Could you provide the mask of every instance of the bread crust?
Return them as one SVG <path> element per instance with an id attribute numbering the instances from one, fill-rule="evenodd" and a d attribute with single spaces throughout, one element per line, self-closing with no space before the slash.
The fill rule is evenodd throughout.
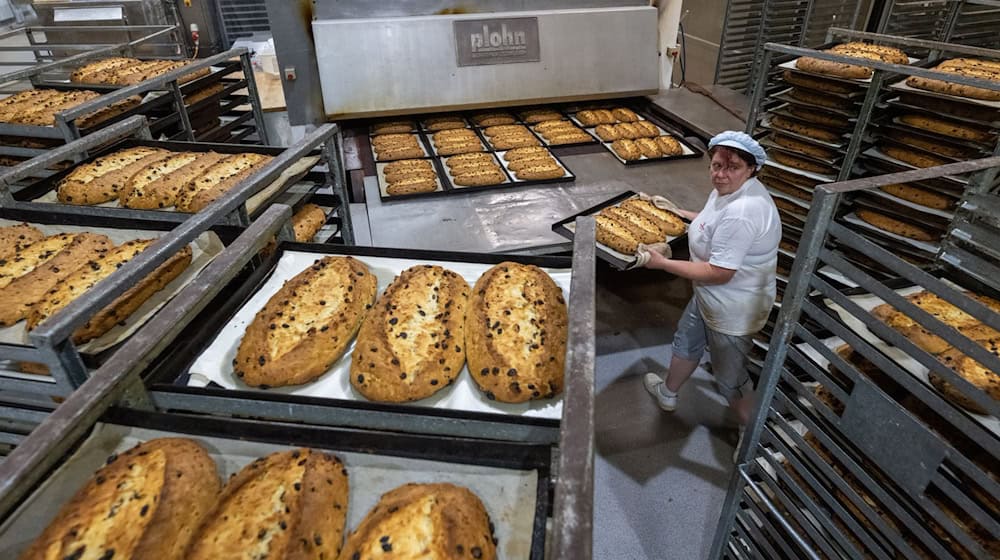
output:
<path id="1" fill-rule="evenodd" d="M 829 130 L 819 126 L 812 126 L 790 119 L 777 115 L 770 116 L 770 122 L 773 128 L 784 130 L 802 135 L 807 137 L 830 142 L 837 142 L 841 140 L 841 133 Z"/>
<path id="2" fill-rule="evenodd" d="M 63 204 L 92 205 L 111 201 L 118 197 L 119 190 L 127 182 L 129 178 L 147 164 L 167 157 L 170 153 L 163 149 L 139 146 L 124 149 L 96 159 L 90 163 L 79 165 L 57 182 L 57 199 Z"/>
<path id="3" fill-rule="evenodd" d="M 466 186 L 484 186 L 500 184 L 507 181 L 507 177 L 496 163 L 481 169 L 467 171 L 461 174 L 453 175 L 452 181 L 457 185 Z"/>
<path id="4" fill-rule="evenodd" d="M 6 260 L 17 252 L 22 250 L 45 237 L 38 229 L 33 226 L 26 223 L 23 223 L 11 226 L 0 227 L 0 260 Z"/>
<path id="5" fill-rule="evenodd" d="M 389 184 L 386 188 L 386 193 L 391 196 L 397 196 L 433 192 L 437 189 L 437 184 L 436 180 L 423 177 L 407 177 Z"/>
<path id="6" fill-rule="evenodd" d="M 804 103 L 830 108 L 839 109 L 847 109 L 853 107 L 853 101 L 835 96 L 828 95 L 808 89 L 799 87 L 793 87 L 789 93 L 791 97 Z"/>
<path id="7" fill-rule="evenodd" d="M 489 269 L 478 280 L 471 295 L 467 314 L 465 344 L 470 373 L 488 399 L 511 403 L 517 403 L 540 398 L 553 398 L 562 391 L 567 331 L 567 309 L 561 290 L 545 272 L 535 266 L 504 262 Z"/>
<path id="8" fill-rule="evenodd" d="M 120 193 L 119 201 L 124 207 L 142 209 L 156 209 L 174 206 L 177 202 L 177 198 L 183 186 L 198 178 L 210 168 L 231 156 L 215 152 L 193 153 L 186 153 L 187 158 L 178 158 L 178 162 L 187 160 L 186 164 L 167 173 L 151 174 L 149 180 L 145 179 L 147 173 L 165 163 L 165 161 L 156 162 L 134 174 Z"/>
<path id="9" fill-rule="evenodd" d="M 240 343 L 234 364 L 235 375 L 248 385 L 262 388 L 302 384 L 312 381 L 327 371 L 332 364 L 343 355 L 375 299 L 377 284 L 376 278 L 363 263 L 351 257 L 336 257 L 329 256 L 318 260 L 305 270 L 286 282 L 255 316 Z"/>
<path id="10" fill-rule="evenodd" d="M 992 400 L 1000 400 L 1000 374 L 990 370 L 958 350 L 952 348 L 938 355 L 939 360 L 978 389 L 985 392 Z M 929 377 L 931 384 L 949 400 L 961 407 L 978 414 L 989 414 L 984 408 L 960 392 L 956 387 L 934 372 L 930 372 Z M 1000 337 L 978 341 L 988 352 L 1000 358 Z"/>
<path id="11" fill-rule="evenodd" d="M 844 94 L 849 94 L 857 91 L 857 87 L 853 85 L 837 81 L 799 73 L 787 69 L 781 74 L 784 81 L 795 86 L 815 91 Z"/>
<path id="12" fill-rule="evenodd" d="M 639 116 L 635 112 L 630 109 L 622 107 L 618 107 L 611 110 L 614 117 L 620 122 L 634 122 L 639 121 Z"/>
<path id="13" fill-rule="evenodd" d="M 181 560 L 194 532 L 211 508 L 218 495 L 220 485 L 215 463 L 201 445 L 186 438 L 159 438 L 142 443 L 117 456 L 112 456 L 62 508 L 45 530 L 21 556 L 20 560 L 40 560 L 52 558 L 157 558 L 167 560 Z"/>
<path id="14" fill-rule="evenodd" d="M 682 221 L 681 217 L 669 211 L 657 207 L 651 202 L 635 198 L 631 198 L 621 203 L 620 206 L 631 211 L 639 213 L 653 221 L 666 236 L 678 236 L 682 234 L 686 231 L 686 224 Z"/>
<path id="15" fill-rule="evenodd" d="M 28 245 L 20 250 L 10 257 L 0 261 L 0 289 L 4 288 L 20 277 L 30 273 L 37 268 L 42 266 L 72 243 L 75 234 L 63 233 L 45 237 Z"/>
<path id="16" fill-rule="evenodd" d="M 977 320 L 931 292 L 925 290 L 906 297 L 907 301 L 917 306 L 947 325 L 962 332 L 975 340 L 987 340 L 1000 338 L 1000 333 L 982 324 Z M 950 344 L 943 339 L 935 335 L 908 316 L 886 303 L 872 309 L 871 314 L 876 318 L 902 334 L 922 349 L 932 354 L 940 354 L 951 348 Z M 984 296 L 971 296 L 995 311 L 1000 311 L 1000 302 Z"/>
<path id="17" fill-rule="evenodd" d="M 946 196 L 927 189 L 909 185 L 901 184 L 893 184 L 880 187 L 882 191 L 907 201 L 932 208 L 945 210 L 954 206 L 953 200 Z"/>
<path id="18" fill-rule="evenodd" d="M 931 155 L 890 144 L 883 143 L 878 146 L 882 152 L 888 156 L 919 168 L 923 168 L 943 165 L 950 162 L 945 159 L 936 157 Z"/>
<path id="19" fill-rule="evenodd" d="M 562 114 L 556 111 L 548 109 L 535 109 L 531 110 L 526 110 L 520 114 L 522 121 L 528 124 L 534 124 L 552 120 L 558 120 L 564 118 Z"/>
<path id="20" fill-rule="evenodd" d="M 516 123 L 514 116 L 508 113 L 501 113 L 481 113 L 472 116 L 472 120 L 479 126 L 483 127 L 487 127 L 499 125 L 508 125 Z"/>
<path id="21" fill-rule="evenodd" d="M 602 210 L 600 214 L 611 218 L 617 221 L 628 229 L 639 242 L 648 244 L 661 242 L 665 241 L 666 233 L 660 229 L 659 224 L 649 218 L 644 214 L 625 208 L 615 206 L 611 206 Z"/>
<path id="22" fill-rule="evenodd" d="M 405 269 L 386 289 L 360 328 L 351 363 L 350 382 L 355 389 L 369 400 L 385 402 L 405 402 L 423 399 L 452 384 L 460 373 L 465 362 L 464 341 L 464 328 L 469 286 L 458 274 L 438 266 L 424 265 Z"/>
<path id="23" fill-rule="evenodd" d="M 389 122 L 377 123 L 372 126 L 372 136 L 378 135 L 396 133 L 411 133 L 415 128 L 412 121 L 391 121 Z"/>
<path id="24" fill-rule="evenodd" d="M 618 156 L 627 161 L 633 161 L 641 159 L 642 154 L 638 147 L 633 140 L 624 138 L 615 141 L 611 144 L 612 149 Z"/>
<path id="25" fill-rule="evenodd" d="M 383 556 L 399 559 L 433 558 L 438 559 L 464 559 L 497 560 L 497 553 L 493 532 L 493 525 L 481 500 L 472 492 L 465 488 L 446 483 L 430 484 L 418 484 L 410 483 L 392 490 L 382 495 L 379 501 L 349 536 L 340 556 L 340 560 L 348 560 Z M 378 556 L 370 555 L 377 550 Z"/>
<path id="26" fill-rule="evenodd" d="M 608 216 L 599 214 L 595 216 L 596 226 L 596 241 L 620 253 L 628 255 L 634 255 L 638 247 L 639 241 L 631 231 L 618 221 Z"/>
<path id="27" fill-rule="evenodd" d="M 549 150 L 544 147 L 539 146 L 533 147 L 518 148 L 507 151 L 503 156 L 504 160 L 512 163 L 522 159 L 529 159 L 538 157 L 540 155 L 550 155 Z"/>
<path id="28" fill-rule="evenodd" d="M 793 168 L 816 173 L 831 175 L 836 174 L 836 168 L 801 158 L 776 150 L 772 150 L 767 154 L 773 161 Z"/>
<path id="29" fill-rule="evenodd" d="M 0 291 L 0 326 L 10 326 L 26 318 L 29 309 L 38 302 L 52 289 L 65 279 L 72 276 L 75 270 L 104 255 L 112 246 L 110 239 L 103 235 L 88 233 L 81 233 L 75 235 L 70 243 L 43 264 L 12 281 Z"/>
<path id="30" fill-rule="evenodd" d="M 520 171 L 533 167 L 558 165 L 558 164 L 554 157 L 547 153 L 540 153 L 537 157 L 531 158 L 522 158 L 509 163 L 507 164 L 508 169 L 516 174 Z"/>
<path id="31" fill-rule="evenodd" d="M 780 134 L 772 134 L 770 137 L 775 144 L 793 151 L 822 159 L 832 159 L 837 156 L 837 152 L 831 149 L 822 147 L 817 145 L 788 136 Z"/>
<path id="32" fill-rule="evenodd" d="M 549 161 L 535 161 L 535 165 L 518 166 L 519 170 L 512 170 L 518 180 L 551 180 L 564 177 L 566 173 L 564 168 L 553 159 L 551 157 Z"/>
<path id="33" fill-rule="evenodd" d="M 249 463 L 230 479 L 223 488 L 216 507 L 200 527 L 189 548 L 186 558 L 193 560 L 204 560 L 224 558 L 277 558 L 288 560 L 336 559 L 341 552 L 349 498 L 348 473 L 339 459 L 333 455 L 304 448 L 273 453 Z"/>
<path id="34" fill-rule="evenodd" d="M 222 196 L 229 190 L 270 162 L 274 157 L 253 153 L 239 153 L 222 159 L 208 168 L 199 176 L 186 183 L 181 189 L 177 196 L 175 205 L 178 210 L 185 212 L 198 212 Z"/>
<path id="35" fill-rule="evenodd" d="M 988 130 L 947 119 L 918 114 L 905 114 L 898 117 L 901 122 L 913 127 L 955 138 L 977 142 L 985 142 L 991 140 L 992 136 Z"/>
<path id="36" fill-rule="evenodd" d="M 788 110 L 793 116 L 805 121 L 836 129 L 845 129 L 850 127 L 850 121 L 845 117 L 825 112 L 820 109 L 816 109 L 792 105 L 789 105 Z"/>

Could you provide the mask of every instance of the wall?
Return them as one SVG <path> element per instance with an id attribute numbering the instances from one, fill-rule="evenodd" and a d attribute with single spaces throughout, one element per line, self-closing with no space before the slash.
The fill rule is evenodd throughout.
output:
<path id="1" fill-rule="evenodd" d="M 716 64 L 727 4 L 726 0 L 689 0 L 684 3 L 682 14 L 682 24 L 684 28 L 686 48 L 686 80 L 705 85 L 713 84 Z M 679 63 L 674 65 L 673 84 L 679 84 L 681 80 L 681 72 Z"/>

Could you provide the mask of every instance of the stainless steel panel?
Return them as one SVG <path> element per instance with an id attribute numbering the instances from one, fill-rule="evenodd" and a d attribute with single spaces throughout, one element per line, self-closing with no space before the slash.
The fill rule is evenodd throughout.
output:
<path id="1" fill-rule="evenodd" d="M 532 102 L 538 100 L 573 99 L 655 93 L 659 83 L 659 64 L 657 48 L 657 9 L 646 7 L 504 13 L 505 17 L 537 16 L 541 51 L 541 62 L 465 67 L 456 66 L 453 21 L 482 18 L 478 16 L 443 16 L 313 21 L 313 30 L 325 111 L 329 117 L 428 111 L 438 108 L 454 108 Z"/>
<path id="2" fill-rule="evenodd" d="M 488 13 L 533 10 L 600 8 L 649 5 L 648 0 L 480 0 L 457 2 L 450 0 L 398 0 L 391 2 L 373 2 L 369 0 L 314 0 L 314 7 L 318 19 L 339 19 L 381 17 L 393 17 L 466 13 Z"/>
<path id="3" fill-rule="evenodd" d="M 39 24 L 43 26 L 81 26 L 114 24 L 127 25 L 165 25 L 172 24 L 165 13 L 163 1 L 158 0 L 34 0 L 33 5 L 38 14 Z M 97 34 L 90 32 L 75 30 L 48 31 L 45 35 L 46 42 L 64 44 L 91 44 L 97 41 L 106 44 L 113 44 L 131 41 L 139 37 L 136 33 L 127 31 L 114 31 Z M 163 48 L 148 45 L 137 47 L 135 53 L 140 56 L 158 56 L 176 54 Z M 94 19 L 104 17 L 102 8 L 111 8 L 120 13 L 120 19 Z M 53 52 L 55 56 L 67 56 L 73 52 Z"/>

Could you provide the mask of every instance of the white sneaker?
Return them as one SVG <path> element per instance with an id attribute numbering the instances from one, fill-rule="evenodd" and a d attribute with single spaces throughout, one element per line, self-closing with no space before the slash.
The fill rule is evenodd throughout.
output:
<path id="1" fill-rule="evenodd" d="M 739 438 L 733 453 L 733 460 L 734 464 L 737 464 L 739 452 L 743 442 L 746 429 L 744 425 L 739 428 Z"/>
<path id="2" fill-rule="evenodd" d="M 650 372 L 645 374 L 643 378 L 643 383 L 646 389 L 656 400 L 659 407 L 664 411 L 671 412 L 676 409 L 677 401 L 677 393 L 672 393 L 666 389 L 664 381 L 658 374 Z"/>

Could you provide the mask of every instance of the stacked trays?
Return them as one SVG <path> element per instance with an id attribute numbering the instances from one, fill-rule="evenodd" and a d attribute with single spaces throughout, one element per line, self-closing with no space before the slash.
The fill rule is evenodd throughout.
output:
<path id="1" fill-rule="evenodd" d="M 987 157 L 993 153 L 1000 129 L 1000 90 L 994 91 L 912 76 L 891 85 L 882 111 L 872 131 L 874 145 L 861 155 L 859 162 L 863 173 L 874 175 L 910 170 Z M 926 262 L 937 253 L 939 243 L 954 215 L 954 209 L 969 184 L 969 176 L 951 176 L 903 185 L 892 185 L 858 194 L 854 200 L 858 210 L 846 219 L 877 234 L 904 243 L 904 252 L 918 262 Z M 958 59 L 941 63 L 931 69 L 951 72 L 962 67 L 983 69 L 983 77 L 1000 83 L 1000 63 L 973 59 Z"/>
<path id="2" fill-rule="evenodd" d="M 588 130 L 601 141 L 602 145 L 622 163 L 628 165 L 685 158 L 696 158 L 701 156 L 701 152 L 686 142 L 678 132 L 668 130 L 628 107 L 617 105 L 597 105 L 570 109 L 570 114 L 573 122 Z"/>
<path id="3" fill-rule="evenodd" d="M 548 146 L 565 145 L 551 143 L 537 126 L 550 127 L 547 121 L 560 122 L 573 126 L 562 114 L 552 109 L 539 108 L 516 111 L 486 111 L 460 115 L 446 115 L 426 117 L 421 120 L 397 120 L 374 123 L 370 129 L 370 142 L 382 200 L 445 194 L 464 191 L 503 188 L 519 185 L 572 181 L 576 178 L 562 161 L 549 150 Z M 580 130 L 593 143 L 593 138 Z"/>

